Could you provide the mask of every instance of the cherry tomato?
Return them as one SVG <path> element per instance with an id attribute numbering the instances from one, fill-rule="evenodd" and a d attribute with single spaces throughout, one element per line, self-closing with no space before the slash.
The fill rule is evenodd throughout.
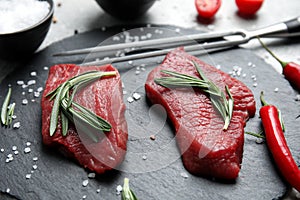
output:
<path id="1" fill-rule="evenodd" d="M 212 18 L 216 13 L 219 9 L 221 5 L 221 0 L 195 0 L 195 5 L 198 13 L 200 17 L 207 18 Z"/>
<path id="2" fill-rule="evenodd" d="M 236 4 L 240 13 L 246 15 L 253 15 L 259 10 L 262 5 L 264 0 L 236 0 Z"/>

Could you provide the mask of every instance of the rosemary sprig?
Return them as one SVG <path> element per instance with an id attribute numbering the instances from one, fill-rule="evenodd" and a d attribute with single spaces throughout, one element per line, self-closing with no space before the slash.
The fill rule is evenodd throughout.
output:
<path id="1" fill-rule="evenodd" d="M 92 82 L 97 80 L 102 77 L 107 76 L 115 76 L 117 72 L 113 71 L 105 72 L 95 71 L 91 71 L 79 75 L 72 78 L 58 86 L 56 89 L 48 93 L 46 96 L 50 96 L 50 100 L 54 100 L 53 106 L 50 119 L 50 136 L 53 136 L 56 130 L 58 122 L 60 116 L 62 124 L 62 135 L 65 136 L 67 135 L 68 126 L 70 121 L 74 123 L 74 118 L 76 118 L 76 123 L 79 123 L 79 125 L 88 126 L 96 130 L 101 131 L 110 131 L 111 126 L 108 122 L 86 108 L 77 103 L 73 101 L 74 96 L 79 87 L 82 87 Z M 94 142 L 98 142 L 97 137 L 91 133 L 87 133 L 91 138 Z"/>
<path id="2" fill-rule="evenodd" d="M 196 87 L 209 94 L 210 99 L 215 108 L 216 108 L 222 117 L 224 121 L 224 125 L 223 129 L 226 130 L 230 123 L 232 116 L 234 101 L 229 89 L 227 85 L 225 86 L 225 90 L 229 98 L 227 101 L 226 95 L 222 92 L 220 88 L 215 85 L 215 83 L 208 79 L 201 70 L 199 66 L 196 62 L 192 61 L 192 62 L 196 69 L 199 75 L 202 79 L 172 71 L 166 70 L 161 70 L 161 72 L 171 76 L 154 79 L 155 83 L 167 88 L 178 87 Z"/>
<path id="3" fill-rule="evenodd" d="M 15 103 L 13 103 L 9 105 L 10 100 L 12 91 L 11 87 L 9 87 L 8 90 L 7 94 L 2 105 L 1 112 L 1 123 L 6 126 L 10 125 L 12 122 L 12 115 L 13 117 L 15 107 Z"/>
<path id="4" fill-rule="evenodd" d="M 129 180 L 128 178 L 124 178 L 124 183 L 122 191 L 122 200 L 138 200 L 133 191 L 130 189 L 129 184 Z"/>

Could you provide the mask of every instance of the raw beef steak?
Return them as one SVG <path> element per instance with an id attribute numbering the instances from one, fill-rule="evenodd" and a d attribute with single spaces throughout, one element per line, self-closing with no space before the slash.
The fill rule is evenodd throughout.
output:
<path id="1" fill-rule="evenodd" d="M 85 141 L 83 136 L 79 135 L 74 125 L 70 123 L 70 126 L 66 137 L 62 136 L 61 123 L 59 119 L 57 130 L 53 136 L 49 135 L 50 116 L 53 105 L 53 103 L 46 94 L 58 87 L 62 83 L 75 76 L 88 71 L 118 71 L 110 65 L 98 67 L 94 66 L 88 67 L 81 67 L 74 65 L 62 64 L 51 67 L 49 73 L 42 99 L 42 129 L 43 143 L 58 149 L 68 156 L 74 158 L 84 167 L 99 174 L 112 169 L 117 166 L 123 161 L 126 151 L 126 145 L 128 137 L 127 129 L 127 125 L 124 114 L 125 110 L 125 105 L 123 101 L 121 82 L 119 73 L 114 76 L 108 77 L 104 77 L 88 85 L 77 92 L 74 98 L 74 101 L 87 108 L 109 122 L 112 126 L 111 132 L 99 133 L 102 136 L 98 143 L 87 141 Z"/>
<path id="2" fill-rule="evenodd" d="M 176 49 L 168 54 L 161 65 L 155 68 L 148 76 L 145 86 L 147 96 L 153 104 L 161 104 L 166 109 L 169 118 L 175 127 L 176 135 L 176 139 L 182 155 L 183 164 L 188 171 L 194 174 L 207 177 L 213 177 L 221 179 L 233 179 L 237 178 L 241 166 L 244 141 L 244 127 L 248 118 L 254 116 L 256 110 L 254 97 L 251 91 L 241 82 L 231 77 L 227 74 L 203 62 L 197 58 L 188 54 L 182 49 Z M 192 60 L 198 63 L 204 74 L 219 87 L 225 90 L 227 84 L 234 99 L 234 109 L 232 118 L 228 130 L 223 130 L 224 123 L 222 118 L 212 105 L 208 95 L 195 88 L 166 88 L 156 84 L 153 79 L 165 76 L 160 70 L 168 70 L 199 77 L 199 76 L 192 62 Z"/>

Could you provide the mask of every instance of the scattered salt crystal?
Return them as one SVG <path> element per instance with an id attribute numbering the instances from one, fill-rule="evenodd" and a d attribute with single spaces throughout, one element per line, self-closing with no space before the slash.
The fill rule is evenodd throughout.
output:
<path id="1" fill-rule="evenodd" d="M 27 83 L 27 85 L 32 85 L 36 84 L 36 80 L 29 80 Z"/>
<path id="2" fill-rule="evenodd" d="M 279 90 L 279 88 L 275 88 L 274 91 L 275 92 L 277 93 Z"/>
<path id="3" fill-rule="evenodd" d="M 22 102 L 23 105 L 27 105 L 28 104 L 28 100 L 27 99 L 23 99 Z"/>
<path id="4" fill-rule="evenodd" d="M 253 87 L 257 87 L 258 84 L 257 83 L 253 83 Z"/>
<path id="5" fill-rule="evenodd" d="M 43 69 L 46 70 L 50 69 L 49 68 L 45 66 Z"/>
<path id="6" fill-rule="evenodd" d="M 30 153 L 31 151 L 30 147 L 27 147 L 24 149 L 24 153 Z"/>
<path id="7" fill-rule="evenodd" d="M 135 72 L 136 75 L 139 75 L 140 73 L 139 69 L 138 71 L 137 69 Z"/>
<path id="8" fill-rule="evenodd" d="M 22 86 L 23 90 L 24 89 L 28 87 L 28 85 L 24 84 Z"/>
<path id="9" fill-rule="evenodd" d="M 86 199 L 87 197 L 87 195 L 83 195 L 82 198 L 82 199 Z"/>
<path id="10" fill-rule="evenodd" d="M 130 104 L 131 103 L 134 101 L 133 96 L 132 98 L 131 96 L 127 98 L 127 100 Z"/>
<path id="11" fill-rule="evenodd" d="M 143 160 L 146 160 L 147 158 L 146 154 L 145 156 L 144 154 L 142 157 Z"/>
<path id="12" fill-rule="evenodd" d="M 46 1 L 32 0 L 21 1 L 17 0 L 7 0 L 5 1 L 1 1 L 0 18 L 0 34 L 6 33 L 10 33 L 22 30 L 31 26 L 37 23 L 43 19 L 49 12 L 50 8 L 50 4 Z"/>
<path id="13" fill-rule="evenodd" d="M 142 96 L 138 93 L 133 93 L 133 96 L 134 100 L 139 100 L 141 97 Z"/>
<path id="14" fill-rule="evenodd" d="M 88 176 L 88 178 L 95 178 L 96 176 L 96 174 L 94 173 L 89 173 Z"/>
<path id="15" fill-rule="evenodd" d="M 6 191 L 6 193 L 10 193 L 10 188 L 7 188 Z"/>
<path id="16" fill-rule="evenodd" d="M 85 179 L 87 180 L 85 180 L 82 182 L 82 186 L 85 187 L 89 184 L 89 180 Z"/>
<path id="17" fill-rule="evenodd" d="M 20 122 L 17 122 L 13 124 L 13 128 L 16 129 L 20 128 L 21 125 Z"/>
<path id="18" fill-rule="evenodd" d="M 26 142 L 26 146 L 31 146 L 31 142 Z"/>
<path id="19" fill-rule="evenodd" d="M 33 71 L 30 73 L 30 76 L 37 76 L 37 72 Z"/>
<path id="20" fill-rule="evenodd" d="M 246 73 L 244 73 L 243 72 L 242 77 L 246 77 Z"/>
<path id="21" fill-rule="evenodd" d="M 147 38 L 147 36 L 143 35 L 141 36 L 141 40 L 146 40 Z"/>
<path id="22" fill-rule="evenodd" d="M 35 102 L 35 99 L 31 99 L 31 102 Z"/>
<path id="23" fill-rule="evenodd" d="M 34 97 L 38 98 L 40 96 L 40 92 L 34 92 Z"/>
<path id="24" fill-rule="evenodd" d="M 32 93 L 33 91 L 32 87 L 31 89 L 30 87 L 28 90 L 29 93 Z"/>
<path id="25" fill-rule="evenodd" d="M 10 158 L 14 156 L 12 154 L 8 154 L 7 157 L 8 158 Z"/>
<path id="26" fill-rule="evenodd" d="M 16 146 L 12 146 L 12 150 L 14 151 L 18 149 L 17 148 Z"/>
<path id="27" fill-rule="evenodd" d="M 12 115 L 12 119 L 16 119 L 18 117 L 16 115 Z"/>
<path id="28" fill-rule="evenodd" d="M 33 157 L 33 161 L 37 161 L 38 159 L 38 157 Z"/>
<path id="29" fill-rule="evenodd" d="M 33 165 L 32 167 L 34 171 L 35 170 L 38 168 L 37 165 Z"/>
<path id="30" fill-rule="evenodd" d="M 17 80 L 17 85 L 23 85 L 24 83 L 24 81 L 20 80 L 18 82 Z"/>
<path id="31" fill-rule="evenodd" d="M 0 152 L 4 153 L 2 152 L 6 151 L 2 148 L 0 150 Z"/>
<path id="32" fill-rule="evenodd" d="M 26 176 L 26 179 L 30 179 L 31 178 L 31 174 L 26 174 L 25 178 Z"/>
<path id="33" fill-rule="evenodd" d="M 299 101 L 300 101 L 300 95 L 296 95 L 296 99 L 294 100 Z"/>
<path id="34" fill-rule="evenodd" d="M 132 65 L 133 63 L 133 61 L 131 60 L 127 62 L 129 63 L 127 64 Z"/>
<path id="35" fill-rule="evenodd" d="M 124 90 L 123 91 L 123 95 L 126 95 L 128 92 Z"/>
<path id="36" fill-rule="evenodd" d="M 97 193 L 101 193 L 99 192 L 102 190 L 98 189 L 96 191 Z"/>
<path id="37" fill-rule="evenodd" d="M 16 150 L 15 152 L 14 150 L 14 154 L 17 155 L 20 153 Z"/>
<path id="38" fill-rule="evenodd" d="M 187 178 L 188 178 L 188 174 L 184 172 L 183 172 L 179 174 L 182 176 L 180 177 Z"/>
<path id="39" fill-rule="evenodd" d="M 252 62 L 248 62 L 248 66 L 252 66 Z"/>
<path id="40" fill-rule="evenodd" d="M 25 95 L 26 93 L 24 91 L 20 94 Z"/>
<path id="41" fill-rule="evenodd" d="M 121 185 L 118 185 L 116 189 L 117 195 L 118 195 L 122 192 L 122 188 L 123 189 Z"/>
<path id="42" fill-rule="evenodd" d="M 37 87 L 37 92 L 42 92 L 43 91 L 43 87 L 39 87 L 38 89 Z"/>

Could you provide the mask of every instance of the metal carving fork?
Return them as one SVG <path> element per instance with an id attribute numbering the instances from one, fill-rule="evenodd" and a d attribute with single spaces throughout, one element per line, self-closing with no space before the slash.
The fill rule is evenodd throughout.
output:
<path id="1" fill-rule="evenodd" d="M 166 49 L 156 50 L 149 52 L 144 53 L 140 53 L 119 57 L 115 57 L 103 60 L 86 63 L 83 65 L 99 65 L 107 63 L 121 62 L 125 61 L 145 58 L 164 55 L 171 50 L 170 46 L 184 46 L 186 52 L 192 52 L 196 52 L 195 51 L 238 46 L 239 45 L 244 44 L 248 42 L 252 39 L 258 37 L 285 37 L 300 36 L 300 15 L 299 17 L 283 22 L 262 28 L 250 31 L 240 30 L 220 32 L 204 33 L 180 36 L 165 38 L 140 41 L 128 43 L 124 43 L 102 46 L 82 49 L 67 51 L 55 54 L 54 56 L 68 56 L 82 54 L 86 54 L 98 52 L 100 53 L 103 52 L 123 50 L 127 48 L 156 48 L 162 45 L 168 48 Z M 188 45 L 192 41 L 202 42 L 201 43 L 192 45 Z M 209 39 L 212 42 L 204 42 Z"/>

